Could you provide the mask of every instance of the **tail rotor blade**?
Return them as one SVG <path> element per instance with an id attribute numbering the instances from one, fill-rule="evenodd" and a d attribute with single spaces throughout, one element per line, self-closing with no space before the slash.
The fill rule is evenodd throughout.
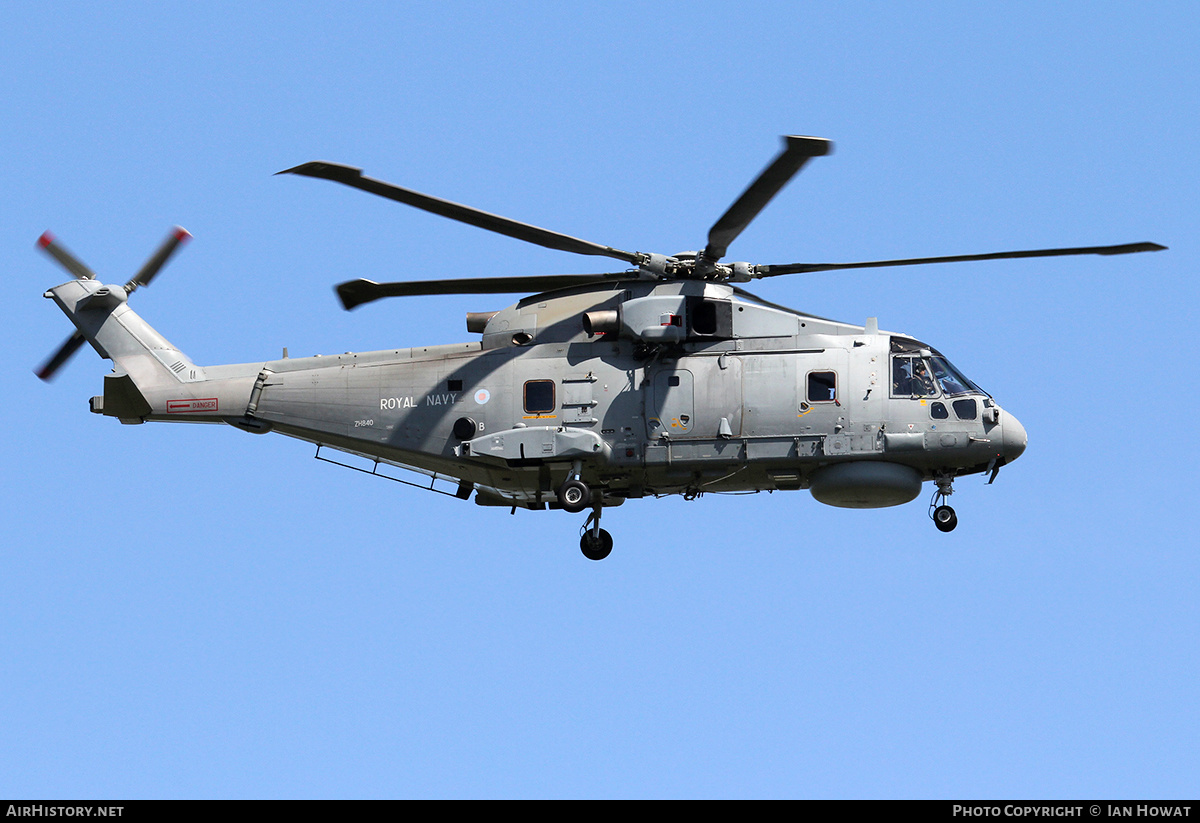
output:
<path id="1" fill-rule="evenodd" d="M 67 270 L 71 274 L 79 280 L 91 280 L 96 279 L 96 275 L 56 240 L 50 231 L 45 231 L 37 241 L 37 245 L 41 248 Z"/>
<path id="2" fill-rule="evenodd" d="M 148 286 L 152 280 L 182 243 L 191 238 L 191 234 L 180 226 L 176 226 L 158 249 L 146 262 L 138 272 L 126 285 L 127 292 L 131 292 L 139 287 Z"/>
<path id="3" fill-rule="evenodd" d="M 44 381 L 50 380 L 57 371 L 84 343 L 86 338 L 77 330 L 63 344 L 39 369 L 35 370 L 36 375 Z"/>

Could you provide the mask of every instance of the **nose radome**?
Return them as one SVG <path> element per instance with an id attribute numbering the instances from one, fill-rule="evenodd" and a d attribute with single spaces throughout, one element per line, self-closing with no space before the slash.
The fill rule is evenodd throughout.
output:
<path id="1" fill-rule="evenodd" d="M 1028 439 L 1026 430 L 1015 416 L 1005 412 L 1003 419 L 1002 452 L 1006 462 L 1012 462 L 1026 450 Z"/>

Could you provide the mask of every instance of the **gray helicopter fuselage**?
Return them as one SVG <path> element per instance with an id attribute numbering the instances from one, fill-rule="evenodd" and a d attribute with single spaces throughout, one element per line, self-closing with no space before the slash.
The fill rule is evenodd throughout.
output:
<path id="1" fill-rule="evenodd" d="M 906 471 L 862 467 L 813 489 L 818 499 L 835 505 L 869 507 L 908 502 L 926 478 L 983 471 L 1016 457 L 1024 447 L 1024 429 L 973 387 L 950 403 L 936 388 L 895 396 L 893 348 L 921 351 L 921 343 L 872 328 L 839 323 L 767 305 L 724 284 L 693 282 L 625 283 L 535 295 L 489 317 L 480 342 L 274 361 L 229 367 L 246 403 L 224 399 L 210 413 L 197 404 L 185 419 L 220 419 L 251 431 L 269 430 L 378 460 L 458 479 L 483 505 L 554 506 L 556 488 L 574 471 L 610 505 L 647 495 L 808 488 L 828 465 L 868 462 L 907 467 Z M 580 318 L 607 310 L 610 331 L 588 333 Z M 147 419 L 181 420 L 185 398 L 175 399 L 176 410 L 147 415 Z M 938 405 L 949 413 L 939 419 L 930 415 Z"/>
<path id="2" fill-rule="evenodd" d="M 219 366 L 197 366 L 127 306 L 122 288 L 76 279 L 49 291 L 84 336 L 115 366 L 92 410 L 127 422 L 224 422 L 254 433 L 274 432 L 458 482 L 460 497 L 475 492 L 477 504 L 539 508 L 560 505 L 555 491 L 570 477 L 596 490 L 593 505 L 607 506 L 650 495 L 810 488 L 820 502 L 849 507 L 879 507 L 909 502 L 925 481 L 996 469 L 1025 450 L 1025 431 L 934 350 L 911 338 L 807 315 L 767 303 L 729 285 L 699 281 L 637 281 L 572 288 L 533 296 L 496 313 L 474 316 L 479 342 Z"/>

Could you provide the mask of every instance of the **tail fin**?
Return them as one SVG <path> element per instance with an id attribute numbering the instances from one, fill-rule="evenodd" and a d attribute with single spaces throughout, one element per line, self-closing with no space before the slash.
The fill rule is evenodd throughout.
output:
<path id="1" fill-rule="evenodd" d="M 176 226 L 164 241 L 133 278 L 124 285 L 123 290 L 127 297 L 140 287 L 147 286 L 175 252 L 192 235 L 180 226 Z M 39 239 L 36 245 L 79 280 L 92 281 L 97 279 L 95 273 L 84 264 L 47 231 Z M 50 380 L 56 372 L 82 345 L 86 338 L 77 330 L 64 343 L 35 373 L 41 380 Z"/>
<path id="2" fill-rule="evenodd" d="M 270 428 L 246 416 L 249 398 L 263 364 L 240 364 L 200 368 L 127 306 L 128 295 L 150 282 L 190 234 L 177 225 L 133 278 L 122 286 L 100 284 L 94 273 L 47 232 L 39 239 L 38 246 L 78 279 L 48 290 L 44 295 L 55 300 L 77 329 L 36 374 L 46 381 L 86 340 L 102 357 L 113 361 L 114 371 L 104 378 L 104 395 L 92 398 L 91 411 L 119 418 L 124 423 L 140 423 L 146 420 L 165 420 L 181 422 L 228 422 L 250 431 L 261 432 Z"/>
<path id="3" fill-rule="evenodd" d="M 103 357 L 113 361 L 115 371 L 106 377 L 104 397 L 93 399 L 93 410 L 131 422 L 138 422 L 156 412 L 167 413 L 169 400 L 189 396 L 185 384 L 205 381 L 205 372 L 155 330 L 127 305 L 127 293 L 122 286 L 106 286 L 95 280 L 73 280 L 49 290 L 45 296 L 54 300 L 76 327 L 79 335 Z"/>

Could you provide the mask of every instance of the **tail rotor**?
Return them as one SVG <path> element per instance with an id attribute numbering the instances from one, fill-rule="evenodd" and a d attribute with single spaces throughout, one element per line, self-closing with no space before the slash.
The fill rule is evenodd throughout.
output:
<path id="1" fill-rule="evenodd" d="M 182 227 L 176 226 L 155 252 L 134 276 L 122 287 L 127 295 L 132 294 L 137 288 L 148 285 L 180 246 L 192 236 Z M 37 240 L 37 245 L 62 266 L 66 271 L 79 280 L 95 280 L 96 275 L 47 231 Z M 44 381 L 50 380 L 55 374 L 85 342 L 85 337 L 76 330 L 43 365 L 35 370 L 35 374 Z"/>

